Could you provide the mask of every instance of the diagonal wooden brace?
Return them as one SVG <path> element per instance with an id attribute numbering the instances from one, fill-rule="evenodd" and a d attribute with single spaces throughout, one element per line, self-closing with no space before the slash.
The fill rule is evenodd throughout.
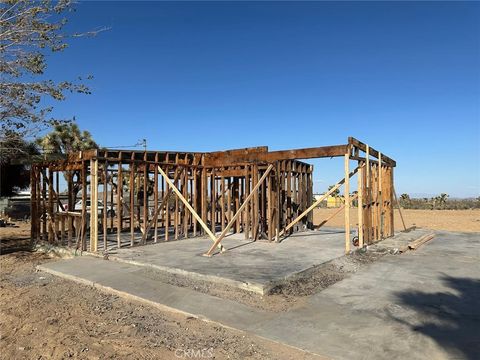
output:
<path id="1" fill-rule="evenodd" d="M 197 213 L 192 207 L 182 194 L 168 177 L 166 173 L 160 168 L 162 167 L 158 166 L 158 170 L 170 187 L 184 204 L 191 213 L 193 216 L 200 224 L 205 231 L 214 242 L 216 241 L 216 237 L 215 236 Z M 222 245 L 218 245 L 222 252 L 223 251 L 225 250 Z"/>
<path id="2" fill-rule="evenodd" d="M 318 199 L 308 208 L 294 220 L 289 224 L 280 232 L 279 236 L 283 235 L 298 222 L 311 211 L 315 208 L 324 200 L 342 185 L 344 184 L 345 180 L 345 178 L 344 178 L 338 182 L 328 191 L 324 194 Z M 360 167 L 357 167 L 356 169 L 352 171 L 349 175 L 349 177 L 352 177 L 357 172 Z"/>
<path id="3" fill-rule="evenodd" d="M 66 211 L 63 204 L 62 204 L 58 195 L 54 189 L 52 189 L 52 193 L 55 197 L 58 203 L 58 204 L 64 213 Z M 47 175 L 45 170 L 42 171 L 44 178 L 45 176 L 47 183 L 49 180 L 49 179 L 48 175 Z"/>
<path id="4" fill-rule="evenodd" d="M 208 251 L 203 255 L 208 256 L 212 256 L 212 253 L 216 246 L 218 246 L 223 239 L 245 207 L 257 191 L 262 182 L 266 179 L 273 167 L 274 166 L 270 164 L 268 168 L 267 168 L 265 172 L 254 187 L 251 192 L 240 207 L 222 232 Z"/>
<path id="5" fill-rule="evenodd" d="M 407 230 L 404 219 L 402 214 L 401 207 L 401 206 L 398 200 L 395 189 L 393 187 L 393 192 L 395 201 L 397 205 L 398 211 L 402 222 L 403 228 L 404 226 L 404 231 L 408 231 Z"/>
<path id="6" fill-rule="evenodd" d="M 155 222 L 155 218 L 156 220 L 158 218 L 158 214 L 164 207 L 168 202 L 173 191 L 173 189 L 169 188 L 168 192 L 164 195 L 161 201 L 159 206 L 157 207 L 153 216 L 151 220 L 148 224 L 143 233 L 142 237 L 142 241 L 143 243 L 146 239 L 151 228 Z M 178 172 L 178 167 L 175 171 L 173 183 L 175 183 L 178 179 L 185 169 L 182 169 L 182 171 Z"/>
<path id="7" fill-rule="evenodd" d="M 340 207 L 332 214 L 326 219 L 322 221 L 319 225 L 313 227 L 316 229 L 320 228 L 344 209 L 346 205 L 344 204 Z M 353 202 L 358 196 L 358 194 L 356 194 L 351 197 L 350 198 L 350 202 L 353 203 Z"/>

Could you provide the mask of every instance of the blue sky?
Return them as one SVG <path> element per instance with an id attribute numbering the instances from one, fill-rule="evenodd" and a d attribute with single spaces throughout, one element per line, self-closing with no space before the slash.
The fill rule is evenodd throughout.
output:
<path id="1" fill-rule="evenodd" d="M 94 38 L 74 39 L 65 53 L 49 55 L 49 67 L 46 75 L 55 79 L 73 79 L 80 75 L 95 75 L 89 83 L 93 95 L 74 95 L 56 106 L 55 115 L 68 117 L 75 116 L 80 126 L 90 131 L 101 146 L 126 146 L 146 137 L 149 150 L 190 150 L 205 151 L 263 145 L 278 149 L 319 146 L 345 143 L 348 136 L 354 136 L 397 160 L 396 177 L 397 192 L 429 197 L 442 192 L 461 197 L 480 196 L 480 4 L 467 2 L 296 2 L 156 2 L 80 2 L 68 25 L 69 31 L 84 31 L 108 25 L 111 29 Z M 343 177 L 342 159 L 315 160 L 315 191 L 322 191 Z"/>

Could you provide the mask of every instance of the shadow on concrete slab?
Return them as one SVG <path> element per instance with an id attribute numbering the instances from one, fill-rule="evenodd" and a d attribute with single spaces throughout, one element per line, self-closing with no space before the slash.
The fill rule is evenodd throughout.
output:
<path id="1" fill-rule="evenodd" d="M 396 294 L 400 303 L 415 311 L 419 315 L 418 324 L 411 324 L 404 320 L 395 318 L 395 320 L 409 326 L 413 330 L 423 334 L 431 338 L 447 351 L 456 354 L 456 357 L 474 360 L 478 359 L 480 355 L 480 343 L 479 339 L 480 325 L 480 279 L 454 277 L 443 275 L 442 282 L 451 289 L 443 292 L 430 293 L 418 291 L 401 292 Z"/>

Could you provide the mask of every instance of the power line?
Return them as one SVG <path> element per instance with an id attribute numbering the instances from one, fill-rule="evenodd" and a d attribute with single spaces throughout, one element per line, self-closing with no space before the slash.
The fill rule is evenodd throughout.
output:
<path id="1" fill-rule="evenodd" d="M 140 145 L 135 144 L 137 145 L 120 146 L 102 146 L 102 148 L 111 149 L 128 148 L 132 148 L 141 146 L 142 145 Z"/>
<path id="2" fill-rule="evenodd" d="M 142 139 L 137 142 L 137 143 L 133 145 L 129 145 L 125 146 L 126 145 L 116 146 L 103 146 L 103 148 L 110 149 L 129 148 L 133 148 L 143 146 L 145 151 L 147 150 L 147 141 L 146 139 Z"/>

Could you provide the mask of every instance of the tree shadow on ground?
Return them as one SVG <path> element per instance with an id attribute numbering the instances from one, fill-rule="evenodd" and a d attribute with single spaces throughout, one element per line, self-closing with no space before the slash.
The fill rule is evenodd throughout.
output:
<path id="1" fill-rule="evenodd" d="M 32 249 L 32 245 L 29 237 L 20 237 L 18 238 L 11 238 L 3 239 L 5 238 L 0 239 L 0 255 L 3 255 L 15 252 L 22 251 L 28 251 Z"/>
<path id="2" fill-rule="evenodd" d="M 418 314 L 414 325 L 402 319 L 395 319 L 409 326 L 415 331 L 419 332 L 431 338 L 456 357 L 475 360 L 480 358 L 480 279 L 443 276 L 441 281 L 452 290 L 443 292 L 429 293 L 418 291 L 401 292 L 396 294 L 400 302 Z"/>

